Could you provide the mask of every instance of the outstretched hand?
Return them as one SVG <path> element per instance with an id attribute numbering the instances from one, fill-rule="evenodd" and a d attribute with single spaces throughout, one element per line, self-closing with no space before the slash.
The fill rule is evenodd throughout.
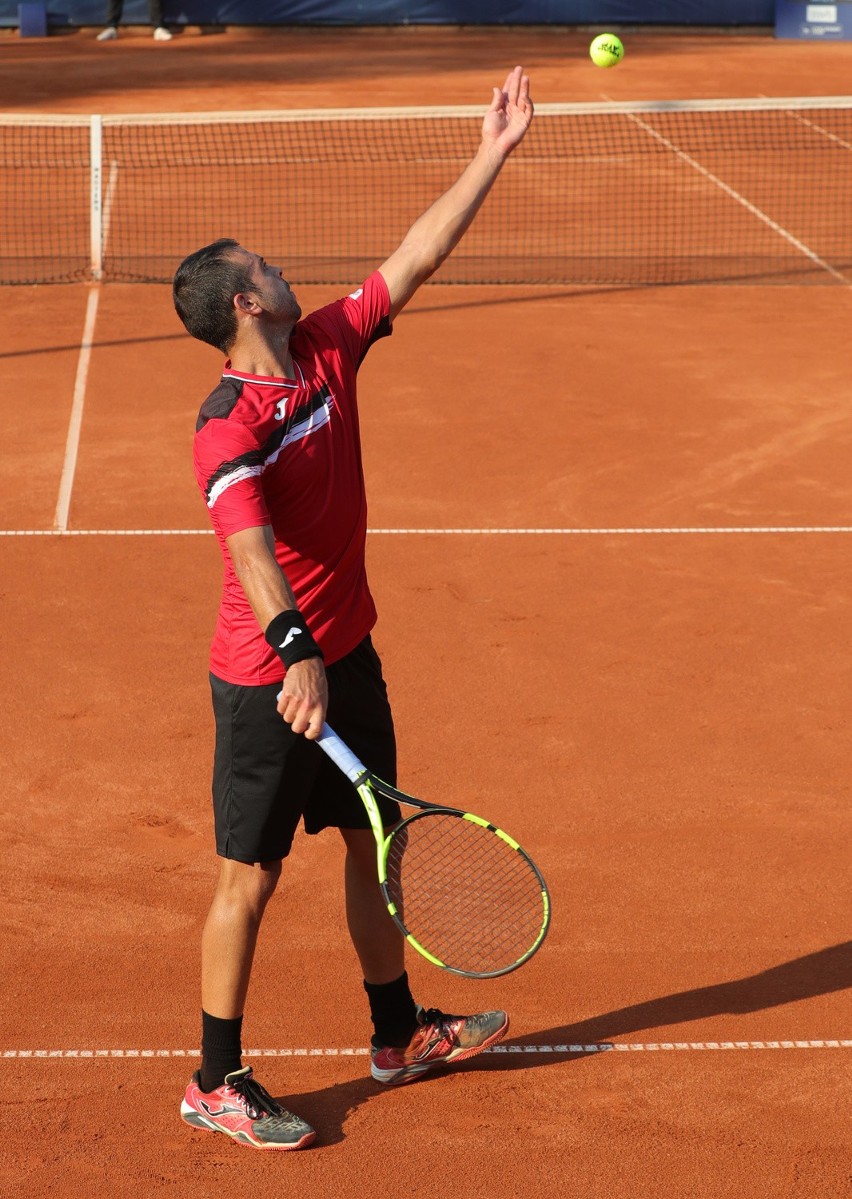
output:
<path id="1" fill-rule="evenodd" d="M 492 101 L 483 121 L 482 135 L 484 140 L 505 155 L 509 154 L 523 138 L 532 120 L 534 108 L 529 93 L 529 77 L 523 74 L 523 67 L 517 66 L 508 75 L 502 90 L 495 87 Z"/>

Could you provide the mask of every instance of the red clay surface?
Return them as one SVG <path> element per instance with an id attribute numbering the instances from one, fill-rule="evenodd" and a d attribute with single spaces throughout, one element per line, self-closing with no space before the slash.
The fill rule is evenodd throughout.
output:
<path id="1" fill-rule="evenodd" d="M 216 1198 L 234 1192 L 343 1197 L 372 1186 L 389 1195 L 641 1199 L 834 1199 L 850 1192 L 847 1002 L 852 959 L 841 919 L 849 828 L 848 536 L 842 533 L 613 535 L 372 533 L 368 558 L 381 616 L 377 632 L 397 715 L 404 786 L 472 806 L 515 832 L 540 863 L 553 891 L 555 921 L 543 951 L 501 983 L 470 984 L 411 961 L 417 997 L 455 1011 L 505 1005 L 513 1018 L 507 1049 L 397 1092 L 380 1091 L 366 1070 L 367 1019 L 355 959 L 343 930 L 339 848 L 332 838 L 299 839 L 264 929 L 246 1021 L 246 1047 L 308 1052 L 253 1060 L 266 1086 L 319 1128 L 316 1148 L 271 1159 L 185 1127 L 176 1114 L 198 1039 L 198 940 L 216 870 L 208 800 L 211 729 L 205 673 L 221 568 L 209 535 L 1 537 L 6 702 L 1 1034 L 4 1196 Z M 848 287 L 669 289 L 598 293 L 427 287 L 362 369 L 363 431 L 373 530 L 829 526 L 849 523 Z M 850 46 L 802 46 L 762 36 L 626 34 L 627 60 L 606 76 L 581 60 L 587 36 L 552 30 L 193 33 L 162 47 L 139 35 L 102 47 L 82 33 L 33 44 L 3 39 L 2 108 L 93 111 L 479 101 L 513 60 L 530 65 L 537 99 L 841 92 L 848 81 Z M 203 529 L 206 519 L 189 467 L 194 414 L 217 377 L 218 357 L 181 334 L 165 288 L 110 285 L 101 293 L 70 514 L 71 530 Z M 3 527 L 44 531 L 53 525 L 88 289 L 5 288 Z M 149 1051 L 153 1056 L 79 1058 L 71 1052 Z M 304 289 L 306 309 L 334 293 Z M 638 1047 L 571 1053 L 566 1045 Z"/>
<path id="2" fill-rule="evenodd" d="M 507 64 L 520 62 L 531 71 L 538 102 L 640 99 L 847 94 L 852 63 L 852 43 L 810 44 L 776 40 L 770 31 L 673 33 L 669 31 L 624 31 L 626 58 L 615 70 L 595 69 L 587 55 L 590 32 L 559 27 L 512 28 L 235 29 L 225 34 L 203 34 L 194 26 L 168 44 L 154 43 L 147 29 L 135 28 L 114 43 L 98 44 L 92 28 L 42 40 L 19 39 L 13 32 L 1 37 L 0 108 L 7 111 L 82 112 L 212 111 L 318 107 L 480 103 Z"/>

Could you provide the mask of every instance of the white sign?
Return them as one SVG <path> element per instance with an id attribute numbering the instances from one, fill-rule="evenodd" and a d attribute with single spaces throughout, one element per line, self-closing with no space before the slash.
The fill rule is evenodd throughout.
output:
<path id="1" fill-rule="evenodd" d="M 833 4 L 808 4 L 806 7 L 806 21 L 812 23 L 825 23 L 832 24 L 837 21 L 837 6 Z"/>

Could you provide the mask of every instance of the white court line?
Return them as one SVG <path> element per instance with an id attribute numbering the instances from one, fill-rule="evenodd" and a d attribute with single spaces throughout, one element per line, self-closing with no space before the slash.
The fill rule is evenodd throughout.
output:
<path id="1" fill-rule="evenodd" d="M 71 413 L 53 531 L 57 533 L 67 532 L 70 505 L 78 454 L 83 412 L 94 331 L 101 290 L 100 285 L 94 285 L 89 292 L 74 387 Z"/>
<path id="2" fill-rule="evenodd" d="M 818 133 L 823 137 L 833 142 L 846 150 L 852 150 L 852 143 L 847 141 L 821 126 L 795 112 L 790 111 L 789 116 L 801 124 L 813 130 Z"/>
<path id="3" fill-rule="evenodd" d="M 826 262 L 802 242 L 714 174 L 664 136 L 633 113 L 625 113 L 626 118 L 641 127 L 644 131 L 671 150 L 681 159 L 742 206 L 814 263 L 829 273 L 846 286 L 852 288 L 852 282 Z"/>
<path id="4" fill-rule="evenodd" d="M 372 535 L 485 535 L 596 536 L 633 535 L 665 536 L 674 535 L 792 534 L 797 533 L 852 533 L 852 526 L 789 526 L 767 527 L 663 527 L 541 528 L 379 528 L 367 530 Z"/>
<path id="5" fill-rule="evenodd" d="M 603 1053 L 792 1050 L 852 1049 L 852 1040 L 848 1039 L 804 1040 L 730 1041 L 639 1043 L 617 1043 L 518 1045 L 502 1045 L 483 1050 L 484 1054 L 533 1055 L 586 1055 Z M 73 1060 L 98 1058 L 123 1059 L 180 1058 L 194 1058 L 200 1055 L 200 1049 L 57 1049 L 8 1049 L 0 1051 L 0 1059 L 50 1059 Z M 244 1050 L 245 1057 L 338 1057 L 367 1056 L 370 1051 L 366 1048 L 307 1047 L 270 1049 L 253 1048 Z"/>
<path id="6" fill-rule="evenodd" d="M 848 150 L 852 150 L 852 144 L 828 130 L 812 121 L 802 116 L 796 111 L 790 110 L 786 115 L 813 130 L 829 140 Z M 762 100 L 768 99 L 765 95 L 761 93 L 758 98 Z"/>
<path id="7" fill-rule="evenodd" d="M 89 293 L 75 381 L 70 421 L 53 531 L 61 533 L 67 532 L 69 513 L 78 453 L 83 411 L 94 332 L 100 296 L 100 287 L 97 283 Z M 111 163 L 98 235 L 100 244 L 97 261 L 101 264 L 107 246 L 114 199 L 118 177 L 118 162 L 114 159 Z M 95 277 L 100 278 L 100 267 Z M 97 187 L 101 183 L 98 176 Z"/>
<path id="8" fill-rule="evenodd" d="M 844 534 L 852 533 L 852 526 L 833 526 L 669 527 L 611 527 L 589 528 L 564 527 L 540 528 L 441 528 L 437 527 L 409 528 L 379 528 L 367 529 L 370 536 L 415 536 L 424 535 L 457 536 L 675 536 L 695 535 Z M 66 527 L 49 530 L 0 530 L 0 537 L 41 537 L 46 536 L 82 537 L 189 536 L 212 536 L 213 529 L 70 529 Z"/>

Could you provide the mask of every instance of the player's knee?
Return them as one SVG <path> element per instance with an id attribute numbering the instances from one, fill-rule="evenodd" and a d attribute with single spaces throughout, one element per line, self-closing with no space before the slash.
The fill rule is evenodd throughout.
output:
<path id="1" fill-rule="evenodd" d="M 274 892 L 281 874 L 281 861 L 249 864 L 225 859 L 221 866 L 218 890 L 221 897 L 248 909 L 261 913 Z"/>
<path id="2" fill-rule="evenodd" d="M 351 829 L 341 828 L 340 832 L 346 846 L 348 856 L 355 861 L 366 861 L 375 860 L 376 848 L 376 842 L 371 830 L 367 829 Z"/>

